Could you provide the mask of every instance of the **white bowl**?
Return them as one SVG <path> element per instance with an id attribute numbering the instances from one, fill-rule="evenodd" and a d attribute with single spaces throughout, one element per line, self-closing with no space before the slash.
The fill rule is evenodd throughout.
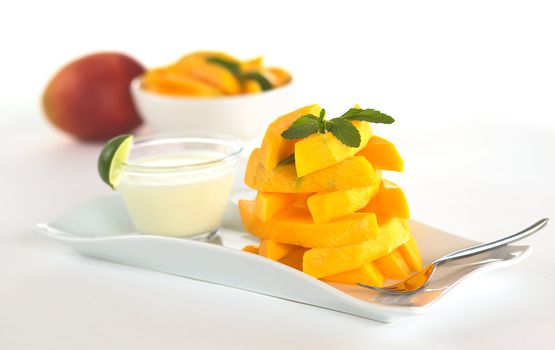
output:
<path id="1" fill-rule="evenodd" d="M 213 132 L 233 135 L 245 141 L 252 139 L 263 134 L 268 124 L 274 119 L 299 107 L 295 98 L 294 87 L 293 83 L 261 93 L 209 98 L 165 95 L 148 91 L 140 87 L 142 76 L 138 76 L 132 81 L 130 87 L 132 96 L 139 113 L 148 124 L 157 132 Z"/>

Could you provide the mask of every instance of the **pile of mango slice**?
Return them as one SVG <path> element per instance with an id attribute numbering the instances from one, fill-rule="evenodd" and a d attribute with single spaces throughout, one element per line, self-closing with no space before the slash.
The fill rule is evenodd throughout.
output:
<path id="1" fill-rule="evenodd" d="M 245 176 L 245 184 L 259 192 L 255 200 L 240 200 L 239 207 L 245 229 L 261 239 L 259 246 L 246 246 L 244 250 L 278 261 L 325 281 L 350 284 L 362 283 L 381 287 L 387 279 L 400 280 L 406 278 L 423 267 L 417 244 L 408 226 L 409 210 L 404 193 L 399 186 L 382 178 L 382 170 L 403 171 L 403 161 L 394 145 L 381 137 L 373 136 L 369 122 L 354 122 L 363 139 L 359 148 L 354 148 L 344 145 L 330 133 L 314 134 L 301 140 L 289 140 L 282 137 L 281 133 L 290 127 L 292 123 L 304 114 L 318 115 L 321 109 L 319 105 L 310 105 L 280 117 L 270 124 L 263 139 L 261 147 L 254 150 L 250 156 Z M 282 162 L 294 153 L 294 162 Z"/>
<path id="2" fill-rule="evenodd" d="M 198 51 L 186 55 L 174 63 L 167 66 L 151 69 L 144 75 L 141 85 L 143 89 L 162 94 L 181 96 L 214 97 L 231 95 L 261 93 L 265 87 L 258 80 L 247 77 L 254 72 L 261 76 L 274 88 L 285 85 L 291 81 L 291 75 L 282 68 L 264 66 L 262 57 L 242 61 L 233 56 L 222 52 Z M 215 63 L 209 60 L 215 58 L 220 61 L 226 62 L 228 66 Z M 230 70 L 228 65 L 235 66 L 237 71 Z"/>

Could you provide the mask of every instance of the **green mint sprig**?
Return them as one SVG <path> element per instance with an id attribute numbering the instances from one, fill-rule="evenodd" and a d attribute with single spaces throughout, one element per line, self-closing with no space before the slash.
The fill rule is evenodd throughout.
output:
<path id="1" fill-rule="evenodd" d="M 340 141 L 347 146 L 355 148 L 360 146 L 361 140 L 361 136 L 358 130 L 352 123 L 354 121 L 362 121 L 374 123 L 390 124 L 396 121 L 392 117 L 377 110 L 371 109 L 350 108 L 349 110 L 339 117 L 330 120 L 326 120 L 325 115 L 325 109 L 322 109 L 318 117 L 312 114 L 307 114 L 300 117 L 286 130 L 280 135 L 287 139 L 297 139 L 304 138 L 316 133 L 321 133 L 330 132 Z"/>
<path id="2" fill-rule="evenodd" d="M 293 152 L 291 155 L 284 159 L 279 162 L 278 165 L 284 165 L 292 163 L 296 162 L 295 161 L 295 155 Z"/>
<path id="3" fill-rule="evenodd" d="M 253 71 L 247 72 L 242 72 L 241 69 L 240 64 L 236 62 L 219 57 L 212 56 L 206 58 L 206 61 L 212 63 L 219 65 L 231 72 L 239 81 L 253 80 L 257 82 L 260 86 L 263 91 L 271 90 L 273 87 L 269 80 L 262 75 L 261 73 Z"/>

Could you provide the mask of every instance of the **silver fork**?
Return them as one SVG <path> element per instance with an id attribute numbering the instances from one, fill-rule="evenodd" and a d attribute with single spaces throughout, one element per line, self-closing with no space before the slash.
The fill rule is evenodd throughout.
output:
<path id="1" fill-rule="evenodd" d="M 446 262 L 470 256 L 491 250 L 517 241 L 529 236 L 545 227 L 550 219 L 545 218 L 538 221 L 529 227 L 519 232 L 490 242 L 484 243 L 455 251 L 444 256 L 436 260 L 422 270 L 405 280 L 393 285 L 381 288 L 368 285 L 361 283 L 357 285 L 387 294 L 413 294 L 422 291 L 429 283 L 438 266 Z"/>

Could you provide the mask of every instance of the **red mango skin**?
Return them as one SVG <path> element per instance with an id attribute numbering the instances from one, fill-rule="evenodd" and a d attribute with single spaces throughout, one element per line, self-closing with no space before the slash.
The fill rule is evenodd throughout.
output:
<path id="1" fill-rule="evenodd" d="M 42 100 L 43 109 L 47 117 L 55 126 L 79 139 L 87 141 L 104 141 L 123 133 L 127 133 L 143 123 L 133 103 L 130 91 L 130 83 L 133 78 L 144 73 L 145 69 L 141 64 L 134 59 L 124 54 L 112 52 L 104 52 L 89 55 L 76 60 L 63 67 L 51 80 L 46 87 Z"/>

